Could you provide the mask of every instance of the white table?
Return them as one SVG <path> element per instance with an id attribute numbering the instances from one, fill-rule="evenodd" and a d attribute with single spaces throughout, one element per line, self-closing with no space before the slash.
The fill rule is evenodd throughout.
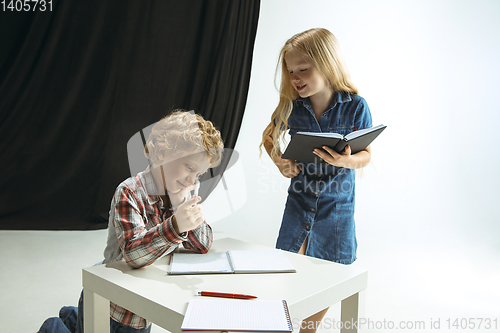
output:
<path id="1" fill-rule="evenodd" d="M 283 251 L 296 269 L 298 273 L 184 275 L 180 276 L 167 275 L 170 256 L 162 257 L 152 265 L 139 269 L 133 269 L 123 261 L 83 269 L 84 305 L 84 324 L 86 333 L 100 332 L 109 332 L 109 300 L 145 318 L 170 332 L 179 333 L 181 325 L 189 300 L 196 297 L 197 292 L 203 290 L 238 293 L 256 295 L 260 299 L 283 299 L 287 302 L 296 333 L 302 320 L 334 304 L 341 302 L 341 321 L 352 323 L 363 317 L 364 295 L 367 284 L 367 271 L 348 265 L 344 265 Z M 230 238 L 226 238 L 214 241 L 211 251 L 244 250 L 270 249 L 261 245 L 253 244 Z M 357 332 L 356 328 L 349 325 L 340 332 Z"/>

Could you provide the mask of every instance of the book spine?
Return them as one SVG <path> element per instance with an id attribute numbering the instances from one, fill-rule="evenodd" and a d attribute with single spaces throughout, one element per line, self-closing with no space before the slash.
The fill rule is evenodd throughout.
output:
<path id="1" fill-rule="evenodd" d="M 347 141 L 344 137 L 343 139 L 339 141 L 337 145 L 334 147 L 333 148 L 337 153 L 341 154 L 344 149 L 347 145 Z"/>

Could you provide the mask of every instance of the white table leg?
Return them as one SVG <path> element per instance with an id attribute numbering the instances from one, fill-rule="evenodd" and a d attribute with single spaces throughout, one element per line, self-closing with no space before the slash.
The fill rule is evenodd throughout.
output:
<path id="1" fill-rule="evenodd" d="M 364 318 L 365 298 L 365 291 L 363 290 L 345 299 L 341 303 L 341 321 L 343 325 L 341 329 L 341 333 L 357 333 L 359 326 L 361 318 Z"/>
<path id="2" fill-rule="evenodd" d="M 94 333 L 109 332 L 110 328 L 110 318 L 109 314 L 110 308 L 110 301 L 86 289 L 84 289 L 84 331 L 87 333 Z"/>

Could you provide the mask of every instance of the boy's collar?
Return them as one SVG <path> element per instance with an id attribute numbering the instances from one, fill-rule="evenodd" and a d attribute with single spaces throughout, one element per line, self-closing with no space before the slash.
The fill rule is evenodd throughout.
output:
<path id="1" fill-rule="evenodd" d="M 156 185 L 151 171 L 150 166 L 148 166 L 143 172 L 138 174 L 139 177 L 141 182 L 145 188 L 147 196 L 149 204 L 153 204 L 157 203 L 160 198 L 158 191 L 158 189 Z"/>

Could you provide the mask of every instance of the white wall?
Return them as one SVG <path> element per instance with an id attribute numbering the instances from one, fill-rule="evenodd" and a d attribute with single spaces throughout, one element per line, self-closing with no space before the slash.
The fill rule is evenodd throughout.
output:
<path id="1" fill-rule="evenodd" d="M 440 318 L 442 331 L 448 318 L 490 317 L 498 314 L 500 260 L 498 188 L 500 184 L 498 169 L 500 165 L 498 131 L 500 116 L 500 101 L 498 97 L 500 70 L 500 1 L 401 1 L 263 0 L 255 46 L 250 90 L 243 124 L 237 144 L 244 177 L 228 183 L 229 189 L 238 193 L 238 188 L 246 189 L 246 202 L 238 211 L 213 224 L 215 230 L 274 246 L 284 206 L 288 181 L 281 176 L 265 153 L 260 160 L 258 148 L 262 134 L 279 99 L 274 84 L 274 75 L 278 53 L 285 41 L 295 33 L 314 27 L 324 27 L 336 34 L 355 83 L 371 108 L 374 125 L 382 123 L 389 127 L 373 144 L 372 164 L 365 169 L 363 177 L 357 179 L 356 218 L 359 248 L 357 265 L 370 269 L 367 305 L 367 316 L 380 320 L 426 320 Z"/>

